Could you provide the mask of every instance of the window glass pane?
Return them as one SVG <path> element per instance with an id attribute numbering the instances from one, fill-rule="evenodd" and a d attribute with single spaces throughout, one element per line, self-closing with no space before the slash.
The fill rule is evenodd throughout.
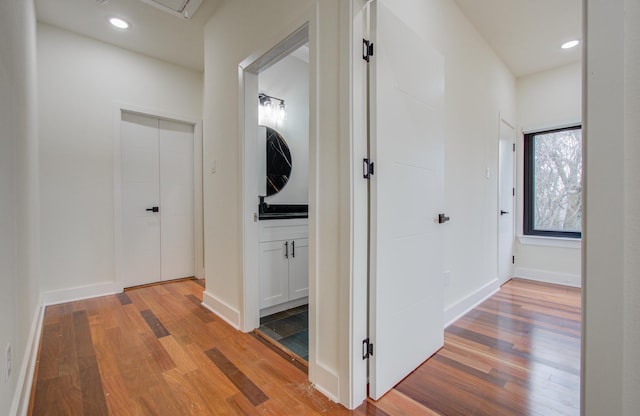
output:
<path id="1" fill-rule="evenodd" d="M 582 208 L 582 199 L 581 195 L 582 187 L 582 141 L 581 128 L 536 134 L 534 138 L 535 189 L 534 200 L 534 229 L 544 231 L 581 232 Z"/>

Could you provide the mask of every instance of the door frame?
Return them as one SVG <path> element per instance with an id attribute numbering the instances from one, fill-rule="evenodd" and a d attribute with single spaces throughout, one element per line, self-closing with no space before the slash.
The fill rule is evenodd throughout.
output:
<path id="1" fill-rule="evenodd" d="M 316 212 L 318 167 L 315 158 L 318 153 L 317 133 L 318 107 L 314 101 L 317 97 L 317 57 L 318 42 L 317 33 L 317 8 L 313 7 L 288 26 L 276 37 L 265 43 L 265 47 L 254 52 L 238 64 L 240 144 L 239 161 L 242 192 L 240 193 L 242 212 L 239 222 L 240 232 L 239 250 L 241 254 L 240 267 L 242 278 L 241 306 L 239 316 L 239 329 L 247 333 L 259 327 L 260 318 L 259 285 L 259 223 L 257 219 L 258 211 L 257 167 L 255 162 L 258 154 L 257 144 L 258 130 L 258 74 L 289 54 L 299 47 L 308 42 L 309 46 L 309 200 L 308 208 L 309 252 L 309 380 L 314 381 L 320 367 L 317 362 L 316 344 L 317 336 L 316 310 L 317 254 L 318 247 L 316 243 L 317 217 Z"/>
<path id="2" fill-rule="evenodd" d="M 502 192 L 500 180 L 502 171 L 500 152 L 500 142 L 502 139 L 501 133 L 503 124 L 512 129 L 513 135 L 511 138 L 511 142 L 515 147 L 517 136 L 517 131 L 515 126 L 509 121 L 504 118 L 502 114 L 499 114 L 498 121 L 498 159 L 497 186 L 498 190 L 497 195 L 497 204 L 498 212 L 501 208 L 501 202 Z M 498 285 L 502 285 L 510 278 L 502 279 L 500 275 L 501 254 L 500 249 L 500 214 L 497 214 L 498 216 L 496 233 L 497 231 L 497 259 L 496 257 Z M 512 200 L 511 218 L 513 234 L 512 243 L 512 255 L 515 255 L 516 222 L 516 196 L 514 193 Z M 513 189 L 515 190 L 516 184 L 516 169 L 517 163 L 515 148 L 512 153 L 512 173 L 511 171 Z M 515 264 L 512 264 L 511 269 L 511 273 L 512 275 L 515 269 Z"/>
<path id="3" fill-rule="evenodd" d="M 115 102 L 112 107 L 114 182 L 114 227 L 115 283 L 117 291 L 122 291 L 126 286 L 123 270 L 123 224 L 122 201 L 122 138 L 121 131 L 122 113 L 127 112 L 158 119 L 167 120 L 192 125 L 194 129 L 193 139 L 194 161 L 193 171 L 194 179 L 194 262 L 195 278 L 204 278 L 204 243 L 202 173 L 202 121 L 194 117 L 176 114 L 161 110 L 123 103 Z"/>
<path id="4" fill-rule="evenodd" d="M 257 99 L 259 91 L 258 84 L 259 72 L 266 69 L 304 44 L 310 41 L 309 25 L 308 21 L 300 26 L 289 35 L 262 54 L 255 54 L 243 61 L 238 67 L 240 88 L 240 128 L 242 140 L 242 150 L 240 154 L 242 185 L 241 247 L 242 257 L 243 292 L 243 301 L 240 319 L 240 329 L 245 332 L 249 332 L 259 327 L 259 239 L 258 202 L 257 170 L 258 150 L 257 146 L 258 128 L 258 110 Z M 311 176 L 310 174 L 309 192 L 311 195 Z M 310 110 L 310 125 L 313 114 Z M 311 149 L 311 134 L 308 145 Z M 311 203 L 308 210 L 312 210 Z"/>

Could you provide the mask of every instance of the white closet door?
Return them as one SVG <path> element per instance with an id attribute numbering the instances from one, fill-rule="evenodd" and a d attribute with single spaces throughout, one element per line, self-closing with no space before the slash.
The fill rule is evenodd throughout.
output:
<path id="1" fill-rule="evenodd" d="M 159 213 L 147 210 L 159 206 L 159 145 L 158 120 L 151 118 L 123 112 L 121 126 L 122 148 L 122 193 L 123 241 L 122 254 L 124 279 L 128 287 L 158 281 L 160 276 L 160 243 L 161 233 Z"/>
<path id="2" fill-rule="evenodd" d="M 160 202 L 161 234 L 161 280 L 167 280 L 195 276 L 194 221 L 194 156 L 193 141 L 194 133 L 192 125 L 170 121 L 159 120 L 160 164 Z"/>
<path id="3" fill-rule="evenodd" d="M 195 275 L 194 200 L 194 131 L 192 125 L 123 112 L 121 124 L 122 162 L 121 168 L 122 182 L 122 249 L 124 284 L 128 287 Z"/>
<path id="4" fill-rule="evenodd" d="M 377 400 L 434 353 L 443 345 L 443 298 L 442 229 L 447 225 L 438 223 L 438 214 L 443 212 L 443 178 L 444 156 L 443 143 L 444 59 L 380 1 L 373 3 L 371 19 L 374 54 L 371 58 L 370 100 L 371 106 L 371 155 L 375 165 L 375 173 L 372 177 L 370 198 L 371 208 L 370 337 L 375 349 L 370 361 L 370 396 Z"/>

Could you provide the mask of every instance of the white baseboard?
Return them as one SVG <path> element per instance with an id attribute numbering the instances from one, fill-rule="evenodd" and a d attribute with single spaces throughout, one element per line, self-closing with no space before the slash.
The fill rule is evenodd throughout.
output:
<path id="1" fill-rule="evenodd" d="M 326 397 L 335 402 L 339 402 L 339 377 L 336 372 L 320 363 L 315 362 L 313 371 L 310 370 L 310 381 L 314 386 L 314 388 L 326 396 Z"/>
<path id="2" fill-rule="evenodd" d="M 537 269 L 516 267 L 515 272 L 514 270 L 515 277 L 542 282 L 562 285 L 581 288 L 581 276 L 579 275 L 555 272 Z"/>
<path id="3" fill-rule="evenodd" d="M 9 415 L 22 416 L 27 415 L 32 387 L 34 374 L 38 355 L 45 308 L 40 301 L 38 307 L 35 312 L 28 338 L 24 356 L 20 370 Z"/>
<path id="4" fill-rule="evenodd" d="M 107 282 L 96 284 L 60 290 L 52 291 L 43 293 L 43 304 L 46 306 L 91 298 L 119 293 L 123 292 L 123 287 L 113 282 Z"/>
<path id="5" fill-rule="evenodd" d="M 498 291 L 500 287 L 500 283 L 498 279 L 494 279 L 474 292 L 446 308 L 444 314 L 445 328 L 452 324 L 457 320 Z"/>
<path id="6" fill-rule="evenodd" d="M 230 306 L 221 300 L 217 298 L 205 290 L 203 293 L 203 300 L 202 305 L 222 319 L 234 328 L 240 331 L 240 314 L 238 310 Z"/>

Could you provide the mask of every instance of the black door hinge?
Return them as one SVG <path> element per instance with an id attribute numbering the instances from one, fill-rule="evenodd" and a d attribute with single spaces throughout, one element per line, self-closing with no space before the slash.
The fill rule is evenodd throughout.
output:
<path id="1" fill-rule="evenodd" d="M 517 151 L 516 150 L 516 144 L 514 143 L 512 144 L 513 152 Z"/>
<path id="2" fill-rule="evenodd" d="M 362 357 L 364 361 L 372 356 L 373 356 L 373 344 L 371 343 L 369 338 L 366 339 L 362 341 L 362 351 L 363 355 Z"/>
<path id="3" fill-rule="evenodd" d="M 373 43 L 368 40 L 364 39 L 363 40 L 363 53 L 362 57 L 366 62 L 370 62 L 370 57 L 373 56 L 374 52 L 374 48 Z"/>
<path id="4" fill-rule="evenodd" d="M 372 177 L 370 176 L 374 174 L 374 162 L 373 162 L 366 158 L 364 158 L 363 161 L 363 178 L 365 179 L 369 179 Z"/>
<path id="5" fill-rule="evenodd" d="M 512 196 L 515 196 L 515 188 L 512 188 Z"/>
<path id="6" fill-rule="evenodd" d="M 515 264 L 515 256 L 512 256 L 512 264 Z"/>

